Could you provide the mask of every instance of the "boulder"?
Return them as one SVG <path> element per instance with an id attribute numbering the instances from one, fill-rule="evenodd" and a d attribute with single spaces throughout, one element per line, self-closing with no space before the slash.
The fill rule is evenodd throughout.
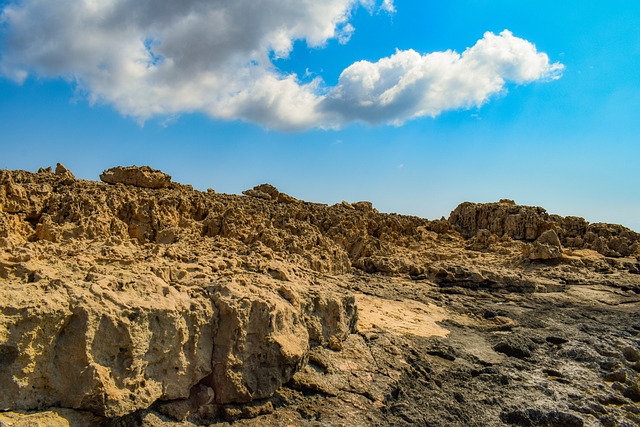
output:
<path id="1" fill-rule="evenodd" d="M 557 259 L 562 257 L 562 247 L 557 234 L 554 230 L 548 230 L 543 233 L 538 238 L 533 244 L 533 247 L 530 249 L 529 258 L 533 260 L 550 260 Z"/>
<path id="2" fill-rule="evenodd" d="M 62 164 L 61 163 L 57 163 L 56 168 L 54 173 L 58 176 L 59 176 L 65 179 L 71 180 L 75 180 L 75 177 L 73 173 Z"/>
<path id="3" fill-rule="evenodd" d="M 5 283 L 0 291 L 0 382 L 0 408 L 28 410 L 54 405 L 90 411 L 101 416 L 112 417 L 120 416 L 148 407 L 158 399 L 174 399 L 189 396 L 190 388 L 211 372 L 211 358 L 216 321 L 215 310 L 210 300 L 181 293 L 154 276 L 143 277 L 127 283 L 112 276 L 103 276 L 90 273 L 87 282 L 63 281 L 59 279 L 39 281 L 26 289 L 22 286 Z"/>
<path id="4" fill-rule="evenodd" d="M 124 167 L 119 166 L 106 170 L 100 175 L 100 179 L 104 182 L 111 184 L 121 184 L 144 188 L 157 189 L 168 187 L 171 181 L 171 176 L 159 170 L 155 170 L 148 166 L 143 166 L 139 167 L 135 166 Z"/>
<path id="5" fill-rule="evenodd" d="M 523 206 L 516 205 L 512 200 L 503 199 L 499 202 L 482 204 L 476 203 L 464 202 L 451 212 L 449 219 L 454 228 L 466 238 L 475 237 L 480 229 L 486 229 L 500 237 L 507 237 L 518 240 L 534 241 L 545 231 L 551 227 L 551 222 L 547 213 L 544 209 L 539 207 Z"/>
<path id="6" fill-rule="evenodd" d="M 516 205 L 512 200 L 503 199 L 496 203 L 476 203 L 464 202 L 452 211 L 448 221 L 466 239 L 474 238 L 485 230 L 501 238 L 506 237 L 532 243 L 548 230 L 553 230 L 560 243 L 565 247 L 581 249 L 591 249 L 610 257 L 624 257 L 640 253 L 640 234 L 621 225 L 597 223 L 590 224 L 582 218 L 573 216 L 563 217 L 556 215 L 550 215 L 541 207 Z M 561 256 L 554 242 L 535 244 L 532 253 L 535 259 L 552 259 Z"/>
<path id="7" fill-rule="evenodd" d="M 148 407 L 158 401 L 193 400 L 194 386 L 204 390 L 209 397 L 199 405 L 245 403 L 269 397 L 303 367 L 313 346 L 341 342 L 356 330 L 357 311 L 354 297 L 326 289 L 318 292 L 258 275 L 245 275 L 204 288 L 180 290 L 154 275 L 126 275 L 122 278 L 90 272 L 83 281 L 57 279 L 37 281 L 29 285 L 6 283 L 0 289 L 0 388 L 0 408 L 25 411 L 56 405 L 90 412 L 108 418 L 120 417 Z"/>
<path id="8" fill-rule="evenodd" d="M 254 187 L 251 189 L 243 191 L 243 194 L 252 197 L 273 201 L 285 203 L 293 203 L 299 201 L 293 197 L 279 191 L 277 188 L 270 184 L 265 183 Z"/>

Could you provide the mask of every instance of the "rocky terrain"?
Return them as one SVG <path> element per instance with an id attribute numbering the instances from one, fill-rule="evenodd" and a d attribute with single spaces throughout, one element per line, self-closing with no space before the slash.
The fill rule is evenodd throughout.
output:
<path id="1" fill-rule="evenodd" d="M 550 215 L 543 208 L 520 206 L 509 200 L 486 204 L 461 203 L 446 221 L 379 213 L 369 202 L 342 203 L 331 206 L 301 201 L 265 183 L 237 196 L 197 191 L 150 167 L 118 167 L 103 172 L 100 182 L 79 180 L 61 164 L 35 172 L 0 170 L 0 427 L 9 426 L 345 426 L 640 426 L 640 235 L 620 225 L 590 224 L 581 218 Z"/>

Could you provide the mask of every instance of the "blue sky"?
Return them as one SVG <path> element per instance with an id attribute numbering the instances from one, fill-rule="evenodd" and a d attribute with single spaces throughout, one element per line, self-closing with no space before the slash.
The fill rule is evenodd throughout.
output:
<path id="1" fill-rule="evenodd" d="M 402 1 L 355 4 L 348 0 L 333 0 L 321 11 L 311 2 L 277 2 L 280 16 L 266 16 L 263 10 L 236 12 L 253 26 L 233 25 L 236 11 L 225 11 L 228 22 L 213 24 L 216 14 L 186 29 L 174 19 L 182 11 L 164 10 L 122 23 L 115 12 L 70 10 L 83 2 L 22 0 L 22 14 L 4 13 L 0 36 L 0 168 L 32 170 L 62 162 L 80 178 L 96 179 L 102 170 L 115 165 L 146 164 L 170 173 L 176 181 L 233 194 L 267 181 L 297 198 L 324 203 L 370 200 L 378 210 L 436 218 L 447 215 L 461 201 L 489 202 L 508 197 L 521 204 L 544 206 L 550 213 L 582 216 L 592 222 L 619 222 L 640 232 L 640 119 L 640 3 L 633 1 L 598 2 L 594 1 Z M 472 53 L 441 73 L 429 74 L 426 54 L 451 50 L 461 54 L 469 47 Z M 409 90 L 393 92 L 389 105 L 383 108 L 379 89 L 398 89 L 398 78 L 424 72 Z M 133 72 L 125 57 L 145 58 L 145 43 L 153 60 Z M 366 81 L 389 64 L 392 71 L 367 91 Z M 508 60 L 517 73 L 496 60 L 501 49 L 519 52 Z M 485 90 L 475 84 L 484 79 L 504 81 L 499 87 Z M 135 1 L 118 0 L 122 10 L 136 17 Z M 0 7 L 17 10 L 14 2 L 0 1 Z M 433 85 L 444 88 L 435 99 L 430 95 Z M 291 24 L 284 33 L 271 30 Z"/>

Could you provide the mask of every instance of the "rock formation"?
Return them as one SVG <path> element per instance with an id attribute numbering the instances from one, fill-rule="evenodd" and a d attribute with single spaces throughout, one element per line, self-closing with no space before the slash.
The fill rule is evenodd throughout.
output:
<path id="1" fill-rule="evenodd" d="M 379 213 L 369 202 L 341 203 L 331 206 L 300 201 L 264 183 L 239 196 L 197 191 L 150 167 L 117 167 L 104 172 L 100 182 L 80 180 L 59 163 L 55 170 L 0 172 L 0 425 L 105 425 L 184 426 L 247 419 L 240 425 L 599 425 L 632 425 L 640 421 L 637 410 L 640 363 L 640 235 L 624 227 L 547 214 L 543 208 L 520 206 L 509 200 L 486 204 L 462 203 L 446 221 Z"/>
<path id="2" fill-rule="evenodd" d="M 158 170 L 155 170 L 147 166 L 137 167 L 136 166 L 124 167 L 119 166 L 104 171 L 99 178 L 104 182 L 112 184 L 121 184 L 144 188 L 156 189 L 168 187 L 171 180 L 171 176 Z M 58 173 L 58 167 L 55 172 Z"/>
<path id="3" fill-rule="evenodd" d="M 554 260 L 562 257 L 562 246 L 556 233 L 552 228 L 542 233 L 535 241 L 531 247 L 528 247 L 530 260 Z"/>
<path id="4" fill-rule="evenodd" d="M 637 253 L 640 248 L 640 234 L 620 225 L 604 224 L 600 223 L 590 224 L 582 218 L 576 217 L 561 217 L 557 215 L 550 215 L 541 207 L 518 206 L 511 200 L 504 199 L 497 203 L 482 204 L 465 202 L 458 206 L 450 215 L 449 222 L 466 238 L 471 238 L 484 230 L 488 230 L 492 234 L 517 240 L 532 242 L 539 238 L 542 234 L 549 230 L 556 232 L 562 245 L 572 248 L 581 249 L 592 249 L 606 256 L 617 257 L 624 257 Z"/>

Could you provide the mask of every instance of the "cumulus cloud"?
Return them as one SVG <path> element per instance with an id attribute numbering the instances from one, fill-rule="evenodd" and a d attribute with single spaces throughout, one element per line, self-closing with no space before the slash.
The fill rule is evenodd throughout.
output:
<path id="1" fill-rule="evenodd" d="M 375 63 L 364 61 L 354 63 L 342 72 L 338 83 L 321 102 L 319 107 L 335 121 L 341 123 L 358 120 L 375 124 L 382 123 L 400 124 L 409 119 L 425 116 L 435 117 L 443 111 L 462 108 L 479 107 L 493 95 L 503 91 L 507 81 L 523 84 L 543 79 L 558 79 L 563 68 L 560 63 L 550 64 L 547 54 L 537 52 L 535 46 L 506 30 L 498 35 L 488 32 L 472 47 L 459 54 L 453 51 L 438 52 L 422 55 L 413 50 L 398 51 L 394 54 Z"/>
<path id="2" fill-rule="evenodd" d="M 382 10 L 390 13 L 394 13 L 396 10 L 395 11 L 395 6 L 393 2 L 393 0 L 384 0 L 381 6 L 380 5 L 380 10 Z"/>
<path id="3" fill-rule="evenodd" d="M 62 77 L 74 82 L 92 102 L 109 103 L 122 113 L 142 121 L 155 116 L 171 117 L 184 113 L 203 112 L 217 119 L 244 120 L 279 129 L 330 128 L 356 121 L 398 124 L 415 117 L 434 116 L 445 110 L 480 105 L 493 94 L 500 92 L 508 81 L 522 84 L 541 79 L 558 78 L 562 65 L 550 63 L 546 54 L 537 52 L 535 46 L 505 31 L 498 36 L 490 33 L 461 55 L 451 51 L 423 55 L 411 50 L 400 51 L 375 63 L 361 61 L 346 67 L 335 87 L 327 87 L 320 77 L 303 84 L 296 75 L 284 73 L 273 66 L 273 58 L 288 58 L 296 40 L 304 40 L 308 46 L 322 48 L 331 39 L 347 44 L 355 29 L 349 21 L 355 8 L 361 6 L 372 12 L 395 13 L 393 0 L 233 0 L 183 0 L 179 1 L 125 0 L 23 0 L 10 2 L 3 10 L 0 20 L 3 36 L 0 43 L 0 73 L 20 83 L 30 75 L 47 78 Z"/>

